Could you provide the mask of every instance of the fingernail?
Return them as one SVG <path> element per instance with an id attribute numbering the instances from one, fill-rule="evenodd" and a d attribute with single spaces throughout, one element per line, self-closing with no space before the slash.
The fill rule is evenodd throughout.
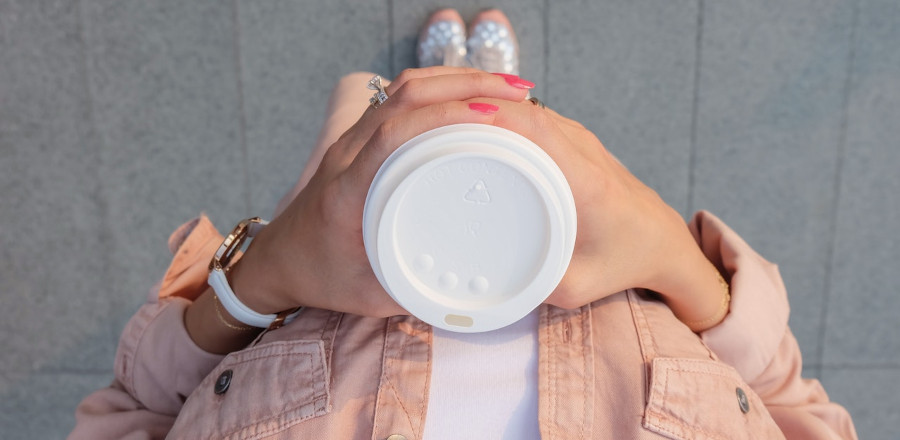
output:
<path id="1" fill-rule="evenodd" d="M 486 103 L 471 103 L 467 106 L 472 110 L 480 113 L 487 114 L 491 114 L 495 113 L 499 111 L 499 107 L 495 105 Z"/>
<path id="2" fill-rule="evenodd" d="M 509 84 L 514 87 L 522 89 L 532 89 L 536 86 L 534 83 L 523 79 L 515 75 L 508 74 L 502 73 L 492 73 L 495 75 L 502 77 Z"/>

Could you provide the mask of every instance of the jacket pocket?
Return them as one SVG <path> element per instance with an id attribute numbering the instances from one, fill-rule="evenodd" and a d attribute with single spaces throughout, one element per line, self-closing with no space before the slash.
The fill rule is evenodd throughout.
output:
<path id="1" fill-rule="evenodd" d="M 329 406 L 328 372 L 323 341 L 270 342 L 230 354 L 203 380 L 186 401 L 168 438 L 205 439 L 209 438 L 258 439 L 277 433 L 305 420 L 327 414 Z"/>
<path id="2" fill-rule="evenodd" d="M 715 361 L 678 358 L 655 358 L 652 363 L 648 401 L 643 422 L 644 427 L 672 439 L 713 439 L 720 440 L 761 439 L 784 439 L 783 435 L 769 414 L 762 401 L 740 377 L 732 367 Z"/>

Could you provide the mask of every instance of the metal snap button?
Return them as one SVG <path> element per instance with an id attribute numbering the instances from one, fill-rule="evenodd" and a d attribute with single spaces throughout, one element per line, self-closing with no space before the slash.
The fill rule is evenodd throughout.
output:
<path id="1" fill-rule="evenodd" d="M 736 393 L 739 406 L 741 411 L 746 414 L 750 411 L 750 403 L 748 398 L 745 392 L 740 387 L 736 388 Z"/>
<path id="2" fill-rule="evenodd" d="M 224 394 L 228 389 L 230 385 L 233 375 L 233 371 L 229 369 L 222 372 L 215 382 L 214 393 L 218 395 Z"/>

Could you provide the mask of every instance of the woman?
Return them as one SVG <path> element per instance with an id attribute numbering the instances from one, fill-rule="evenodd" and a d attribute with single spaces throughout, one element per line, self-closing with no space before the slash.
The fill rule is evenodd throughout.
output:
<path id="1" fill-rule="evenodd" d="M 830 402 L 818 382 L 800 379 L 800 352 L 787 325 L 788 301 L 778 272 L 717 218 L 699 212 L 688 225 L 650 189 L 632 176 L 585 127 L 526 97 L 534 84 L 517 76 L 516 42 L 507 18 L 496 9 L 478 14 L 466 41 L 462 18 L 448 9 L 432 16 L 420 36 L 419 59 L 427 68 L 405 71 L 369 100 L 371 74 L 351 74 L 340 81 L 332 96 L 327 121 L 308 166 L 268 227 L 253 227 L 254 239 L 240 259 L 222 258 L 223 238 L 203 216 L 179 228 L 169 241 L 175 257 L 158 290 L 125 327 L 116 358 L 116 381 L 82 401 L 71 438 L 359 438 L 390 439 L 482 437 L 495 438 L 856 438 L 847 411 Z M 431 327 L 406 313 L 379 285 L 368 262 L 362 240 L 362 211 L 368 187 L 380 165 L 395 148 L 421 132 L 453 123 L 484 123 L 516 131 L 543 147 L 565 173 L 577 205 L 578 236 L 569 270 L 544 305 L 509 327 L 482 334 L 454 334 Z M 229 274 L 215 289 L 207 285 L 211 259 Z"/>

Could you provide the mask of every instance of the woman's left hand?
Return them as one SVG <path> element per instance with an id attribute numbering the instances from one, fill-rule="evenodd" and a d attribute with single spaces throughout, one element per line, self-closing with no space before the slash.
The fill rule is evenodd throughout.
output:
<path id="1" fill-rule="evenodd" d="M 493 120 L 493 124 L 519 133 L 541 146 L 560 166 L 572 189 L 576 204 L 578 225 L 574 253 L 566 275 L 546 302 L 566 308 L 578 307 L 625 289 L 638 287 L 650 289 L 661 294 L 679 318 L 686 322 L 701 321 L 717 313 L 722 303 L 723 293 L 716 268 L 707 260 L 693 238 L 680 214 L 668 205 L 651 189 L 629 172 L 602 144 L 595 135 L 578 123 L 562 116 L 548 108 L 541 108 L 528 101 L 521 103 L 487 100 L 500 107 Z"/>

